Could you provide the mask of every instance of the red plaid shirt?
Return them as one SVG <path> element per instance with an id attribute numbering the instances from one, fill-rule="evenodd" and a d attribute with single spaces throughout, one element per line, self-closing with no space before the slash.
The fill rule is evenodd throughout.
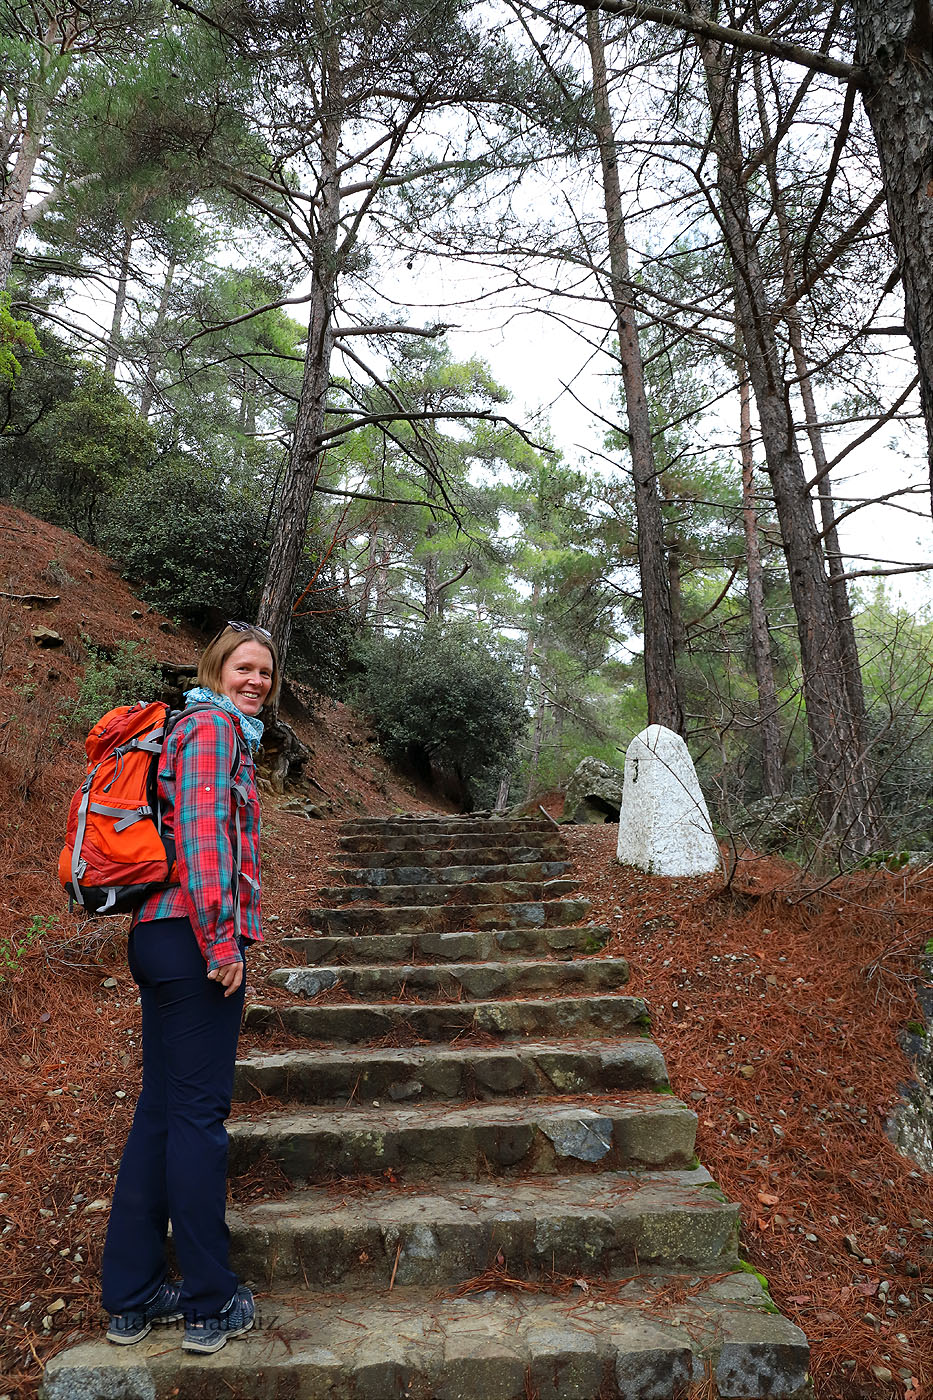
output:
<path id="1" fill-rule="evenodd" d="M 220 710 L 203 709 L 181 719 L 171 733 L 160 758 L 158 780 L 164 815 L 164 829 L 175 834 L 177 867 L 180 883 L 152 896 L 139 907 L 136 921 L 183 917 L 189 918 L 210 971 L 242 960 L 236 941 L 234 890 L 235 854 L 231 781 L 242 781 L 248 792 L 246 805 L 240 808 L 242 850 L 240 890 L 240 932 L 246 941 L 262 941 L 259 844 L 260 819 L 253 761 L 244 742 L 241 746 L 234 733 L 235 719 Z"/>

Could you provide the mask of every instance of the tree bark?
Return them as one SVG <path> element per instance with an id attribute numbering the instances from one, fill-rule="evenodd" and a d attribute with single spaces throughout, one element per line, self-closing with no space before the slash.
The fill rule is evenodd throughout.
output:
<path id="1" fill-rule="evenodd" d="M 823 547 L 829 574 L 830 599 L 837 628 L 850 711 L 862 759 L 872 777 L 866 749 L 867 727 L 864 692 L 856 637 L 845 576 L 845 569 L 834 518 L 834 506 L 825 450 L 815 399 L 810 368 L 804 345 L 799 308 L 799 289 L 795 269 L 792 237 L 785 196 L 779 180 L 776 152 L 772 143 L 761 80 L 760 62 L 755 59 L 755 72 L 763 139 L 768 147 L 767 172 L 776 220 L 783 272 L 783 290 L 788 308 L 785 317 L 804 413 L 807 434 L 816 471 L 823 533 Z M 871 820 L 880 829 L 882 823 L 880 814 L 876 809 Z"/>
<path id="2" fill-rule="evenodd" d="M 70 52 L 73 35 L 67 25 L 63 36 L 60 17 L 50 7 L 51 16 L 41 38 L 42 57 L 33 93 L 25 98 L 25 118 L 12 171 L 5 180 L 0 195 L 0 288 L 5 287 L 11 275 L 13 257 L 24 227 L 28 221 L 25 205 L 41 150 L 51 104 L 63 85 L 71 61 Z M 5 143 L 7 156 L 14 145 L 12 135 Z M 59 52 L 53 61 L 49 57 L 57 48 Z"/>
<path id="3" fill-rule="evenodd" d="M 610 259 L 610 288 L 616 319 L 633 477 L 644 622 L 644 662 L 649 723 L 661 724 L 682 735 L 684 718 L 677 690 L 674 650 L 674 627 L 663 537 L 663 523 L 645 385 L 644 371 L 634 310 L 627 240 L 622 210 L 618 163 L 608 93 L 604 49 L 597 13 L 586 12 L 586 37 L 592 65 L 596 132 L 601 162 Z"/>
<path id="4" fill-rule="evenodd" d="M 333 339 L 340 201 L 338 155 L 341 124 L 342 88 L 338 42 L 335 37 L 327 56 L 320 105 L 324 114 L 321 125 L 319 191 L 315 217 L 317 224 L 312 263 L 312 297 L 305 366 L 291 449 L 284 476 L 268 566 L 259 609 L 259 622 L 272 633 L 284 665 L 292 624 L 293 592 L 305 539 L 313 494 L 323 466 L 326 451 L 322 446 Z"/>
<path id="5" fill-rule="evenodd" d="M 905 303 L 905 323 L 919 368 L 921 406 L 926 425 L 931 497 L 933 493 L 933 20 L 929 0 L 853 0 L 857 42 L 857 60 L 864 68 L 863 96 L 879 154 L 892 240 L 895 247 Z"/>
<path id="6" fill-rule="evenodd" d="M 745 532 L 750 628 L 758 696 L 763 786 L 768 796 L 777 797 L 784 793 L 777 695 L 770 646 L 769 627 L 764 598 L 764 588 L 755 500 L 753 451 L 751 437 L 750 384 L 743 364 L 740 368 L 740 392 L 743 524 Z"/>
<path id="7" fill-rule="evenodd" d="M 150 337 L 153 350 L 150 356 L 140 398 L 140 415 L 148 421 L 155 395 L 158 373 L 161 366 L 157 349 L 166 320 L 176 267 L 175 258 L 173 254 L 169 261 L 161 293 L 155 321 Z"/>
<path id="8" fill-rule="evenodd" d="M 737 128 L 726 83 L 722 45 L 698 37 L 710 101 L 722 225 L 734 273 L 736 308 L 781 530 L 797 624 L 807 717 L 819 803 L 827 830 L 849 854 L 862 854 L 876 847 L 879 837 L 873 815 L 873 787 L 852 717 L 845 680 L 844 661 L 792 415 L 742 172 L 743 163 Z M 686 0 L 691 11 L 703 12 L 695 0 Z"/>
<path id="9" fill-rule="evenodd" d="M 128 223 L 124 232 L 124 240 L 121 253 L 109 341 L 105 361 L 105 372 L 114 378 L 119 358 L 119 350 L 122 334 L 122 323 L 127 295 L 131 254 L 133 241 L 133 230 L 132 223 Z"/>

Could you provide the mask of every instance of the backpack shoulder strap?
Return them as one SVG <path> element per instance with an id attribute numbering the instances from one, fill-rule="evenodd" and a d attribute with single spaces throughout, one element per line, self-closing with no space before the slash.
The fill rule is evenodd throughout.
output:
<path id="1" fill-rule="evenodd" d="M 234 734 L 236 750 L 229 778 L 232 801 L 232 810 L 230 822 L 231 842 L 234 858 L 234 879 L 233 884 L 235 925 L 238 936 L 241 931 L 242 923 L 240 893 L 240 880 L 250 878 L 244 875 L 242 868 L 243 843 L 241 817 L 241 809 L 246 806 L 250 790 L 245 780 L 237 777 L 242 761 L 250 758 L 249 748 L 234 718 L 221 707 L 206 701 L 197 703 L 166 717 L 164 741 L 181 720 L 202 711 L 210 711 L 220 715 L 228 722 Z"/>

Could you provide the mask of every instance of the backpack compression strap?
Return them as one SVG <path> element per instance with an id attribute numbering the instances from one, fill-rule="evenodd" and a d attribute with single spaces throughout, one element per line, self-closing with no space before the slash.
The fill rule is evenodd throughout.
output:
<path id="1" fill-rule="evenodd" d="M 85 902 L 80 885 L 80 875 L 83 874 L 81 856 L 89 812 L 101 815 L 112 816 L 118 819 L 114 829 L 118 834 L 139 820 L 152 815 L 152 807 L 146 806 L 130 811 L 90 802 L 90 788 L 100 766 L 99 762 L 87 776 L 81 788 L 82 797 L 79 805 L 74 845 L 72 851 L 71 868 L 73 893 L 69 897 L 70 906 L 75 903 L 84 908 Z M 161 753 L 164 730 L 164 726 L 159 726 L 140 738 L 136 738 L 112 752 L 119 763 L 123 753 L 134 748 L 155 754 Z"/>

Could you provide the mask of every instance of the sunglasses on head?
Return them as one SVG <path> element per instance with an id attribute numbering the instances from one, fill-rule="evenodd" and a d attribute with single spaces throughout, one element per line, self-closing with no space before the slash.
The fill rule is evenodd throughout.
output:
<path id="1" fill-rule="evenodd" d="M 257 633 L 271 641 L 273 636 L 270 631 L 260 626 L 240 621 L 227 620 L 226 627 L 236 632 L 244 632 Z"/>

